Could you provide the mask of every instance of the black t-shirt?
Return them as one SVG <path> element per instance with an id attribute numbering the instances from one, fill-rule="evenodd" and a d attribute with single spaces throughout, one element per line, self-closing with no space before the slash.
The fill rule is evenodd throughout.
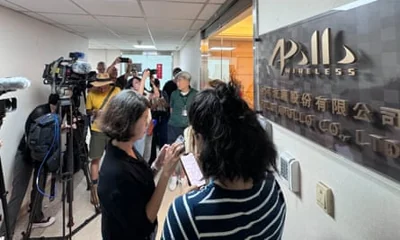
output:
<path id="1" fill-rule="evenodd" d="M 135 159 L 131 157 L 122 150 L 109 143 L 105 155 L 100 173 L 98 189 L 98 193 L 102 210 L 102 232 L 103 240 L 148 239 L 155 229 L 156 223 L 152 223 L 148 220 L 146 212 L 146 206 L 155 190 L 155 184 L 153 178 L 153 174 L 149 166 L 139 154 L 136 150 L 135 153 L 139 159 Z"/>
<path id="2" fill-rule="evenodd" d="M 32 112 L 31 112 L 26 121 L 25 126 L 25 134 L 27 137 L 31 126 L 31 124 L 35 123 L 35 120 L 40 117 L 45 115 L 51 113 L 50 105 L 48 104 L 45 104 L 37 106 Z"/>
<path id="3" fill-rule="evenodd" d="M 126 80 L 125 75 L 121 75 L 123 76 L 118 77 L 116 81 L 115 86 L 119 87 L 122 91 L 123 88 L 124 90 L 127 85 L 127 78 Z"/>
<path id="4" fill-rule="evenodd" d="M 177 84 L 172 80 L 168 81 L 164 86 L 163 91 L 165 91 L 167 93 L 169 101 L 170 101 L 172 92 L 175 92 L 173 91 L 177 90 Z"/>

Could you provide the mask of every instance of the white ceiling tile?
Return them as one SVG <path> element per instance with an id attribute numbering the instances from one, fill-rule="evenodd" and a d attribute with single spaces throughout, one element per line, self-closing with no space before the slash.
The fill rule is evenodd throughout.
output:
<path id="1" fill-rule="evenodd" d="M 58 23 L 68 25 L 73 25 L 92 26 L 98 26 L 100 23 L 90 15 L 79 15 L 59 14 L 41 13 L 44 17 L 48 18 Z"/>
<path id="2" fill-rule="evenodd" d="M 118 36 L 109 31 L 87 31 L 89 32 L 80 33 L 83 35 L 89 38 L 90 39 L 121 39 Z"/>
<path id="3" fill-rule="evenodd" d="M 132 28 L 128 27 L 110 27 L 111 30 L 120 35 L 140 35 L 138 36 L 148 35 L 149 33 L 147 29 Z"/>
<path id="4" fill-rule="evenodd" d="M 129 42 L 136 44 L 138 44 L 138 41 L 141 41 L 143 45 L 153 44 L 153 43 L 149 35 L 142 36 L 126 35 L 121 35 L 121 38 Z"/>
<path id="5" fill-rule="evenodd" d="M 24 12 L 24 14 L 33 18 L 49 23 L 54 23 L 54 21 L 39 14 L 34 12 Z"/>
<path id="6" fill-rule="evenodd" d="M 61 29 L 65 30 L 69 32 L 78 33 L 76 31 L 68 27 L 67 25 L 55 24 L 55 26 Z"/>
<path id="7" fill-rule="evenodd" d="M 197 30 L 190 30 L 192 31 L 188 31 L 186 37 L 192 37 L 196 35 L 199 31 Z"/>
<path id="8" fill-rule="evenodd" d="M 100 17 L 96 16 L 97 19 L 109 27 L 119 27 L 136 28 L 143 29 L 147 28 L 144 18 L 140 18 L 122 17 L 118 17 L 102 16 Z"/>
<path id="9" fill-rule="evenodd" d="M 109 31 L 103 26 L 91 26 L 73 25 L 66 25 L 68 28 L 72 29 L 77 32 L 81 33 L 90 32 L 94 32 Z"/>
<path id="10" fill-rule="evenodd" d="M 142 3 L 145 13 L 147 17 L 167 18 L 174 19 L 193 19 L 197 16 L 200 11 L 203 4 L 184 3 L 170 2 L 148 1 L 143 1 Z"/>
<path id="11" fill-rule="evenodd" d="M 215 3 L 222 4 L 227 0 L 210 0 L 210 3 Z"/>
<path id="12" fill-rule="evenodd" d="M 192 29 L 197 30 L 201 28 L 201 27 L 207 22 L 203 20 L 199 20 L 195 21 L 195 22 L 191 28 Z"/>
<path id="13" fill-rule="evenodd" d="M 30 10 L 22 7 L 21 7 L 18 5 L 8 2 L 5 0 L 0 0 L 0 6 L 3 6 L 14 10 L 23 12 L 28 11 Z"/>
<path id="14" fill-rule="evenodd" d="M 182 30 L 184 31 L 189 29 L 191 24 L 192 24 L 192 20 L 176 20 L 166 19 L 162 20 L 156 19 L 148 19 L 147 21 L 151 30 L 167 30 L 165 31 L 172 30 Z"/>
<path id="15" fill-rule="evenodd" d="M 207 20 L 209 20 L 213 15 L 220 7 L 221 5 L 212 4 L 208 4 L 203 10 L 199 16 L 198 19 Z"/>
<path id="16" fill-rule="evenodd" d="M 156 29 L 158 30 L 151 30 L 152 35 L 156 37 L 171 36 L 183 36 L 186 32 L 186 30 L 181 30 L 183 29 L 177 30 L 162 30 Z"/>
<path id="17" fill-rule="evenodd" d="M 9 2 L 11 2 L 35 12 L 57 13 L 79 14 L 84 14 L 85 12 L 70 1 L 68 0 L 56 0 L 56 4 L 54 0 L 9 0 Z"/>
<path id="18" fill-rule="evenodd" d="M 142 13 L 136 0 L 124 0 L 126 1 L 116 0 L 73 0 L 76 3 L 87 11 L 91 14 L 96 15 L 122 16 L 142 17 Z"/>

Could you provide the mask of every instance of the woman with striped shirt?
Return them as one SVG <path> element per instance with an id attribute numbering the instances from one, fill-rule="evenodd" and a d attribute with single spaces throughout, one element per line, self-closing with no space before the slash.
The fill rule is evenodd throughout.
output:
<path id="1" fill-rule="evenodd" d="M 183 239 L 193 240 L 198 239 L 267 239 L 274 240 L 281 239 L 285 220 L 286 207 L 283 194 L 274 177 L 273 173 L 276 168 L 276 149 L 257 119 L 257 115 L 238 94 L 238 88 L 233 84 L 219 84 L 215 89 L 207 89 L 199 93 L 195 98 L 189 111 L 189 121 L 193 128 L 196 139 L 196 143 L 200 153 L 199 162 L 205 177 L 211 179 L 208 185 L 199 190 L 190 192 L 176 199 L 171 206 L 165 221 L 162 237 L 165 240 L 174 239 L 178 240 Z"/>

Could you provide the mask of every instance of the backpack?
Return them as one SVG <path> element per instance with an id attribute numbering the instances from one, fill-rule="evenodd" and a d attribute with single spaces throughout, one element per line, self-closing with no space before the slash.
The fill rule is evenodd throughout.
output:
<path id="1" fill-rule="evenodd" d="M 58 152 L 59 148 L 59 139 L 61 132 L 60 128 L 61 124 L 60 117 L 56 114 L 49 113 L 38 118 L 34 120 L 34 124 L 31 125 L 29 130 L 27 143 L 30 151 L 30 155 L 33 161 L 41 162 L 45 161 L 48 169 L 50 172 L 54 172 L 58 170 L 60 166 L 60 161 Z"/>

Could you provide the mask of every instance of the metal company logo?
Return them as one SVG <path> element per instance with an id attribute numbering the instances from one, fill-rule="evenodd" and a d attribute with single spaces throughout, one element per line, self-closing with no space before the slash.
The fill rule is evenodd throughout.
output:
<path id="1" fill-rule="evenodd" d="M 322 61 L 320 61 L 320 49 L 319 45 L 320 41 L 320 35 L 318 30 L 314 32 L 311 38 L 311 64 L 309 63 L 309 59 L 306 53 L 301 49 L 301 45 L 293 40 L 279 39 L 276 44 L 272 55 L 269 61 L 269 65 L 273 66 L 279 55 L 280 69 L 281 75 L 288 74 L 309 75 L 331 75 L 333 69 L 337 77 L 346 74 L 350 76 L 356 76 L 356 69 L 352 68 L 344 69 L 340 67 L 331 68 L 331 29 L 328 28 L 323 31 L 321 44 L 322 48 Z M 345 57 L 336 63 L 340 65 L 351 64 L 356 62 L 356 58 L 355 55 L 349 47 L 343 45 L 345 52 Z M 302 59 L 296 64 L 302 67 L 295 68 L 287 68 L 286 65 L 293 57 L 297 56 L 297 54 L 301 54 Z M 315 67 L 321 64 L 325 67 L 322 69 Z"/>

